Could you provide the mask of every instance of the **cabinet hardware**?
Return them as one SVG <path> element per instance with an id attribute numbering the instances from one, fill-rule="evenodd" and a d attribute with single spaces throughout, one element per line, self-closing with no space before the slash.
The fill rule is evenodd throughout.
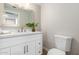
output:
<path id="1" fill-rule="evenodd" d="M 27 53 L 28 51 L 28 44 L 27 46 Z"/>
<path id="2" fill-rule="evenodd" d="M 40 46 L 40 41 L 39 44 Z"/>
<path id="3" fill-rule="evenodd" d="M 38 52 L 41 53 L 41 51 Z"/>
<path id="4" fill-rule="evenodd" d="M 25 45 L 24 47 L 24 55 L 25 53 Z"/>

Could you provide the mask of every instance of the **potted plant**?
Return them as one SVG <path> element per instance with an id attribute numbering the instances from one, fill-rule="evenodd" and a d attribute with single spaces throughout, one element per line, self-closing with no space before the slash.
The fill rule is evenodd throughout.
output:
<path id="1" fill-rule="evenodd" d="M 39 24 L 34 22 L 30 22 L 25 25 L 33 30 L 31 31 L 34 32 L 37 30 L 35 29 L 38 25 Z"/>

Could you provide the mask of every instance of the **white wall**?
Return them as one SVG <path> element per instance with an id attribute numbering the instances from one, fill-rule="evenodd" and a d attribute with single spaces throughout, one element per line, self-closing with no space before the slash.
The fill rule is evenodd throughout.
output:
<path id="1" fill-rule="evenodd" d="M 72 3 L 68 4 L 59 4 L 53 3 L 51 4 L 42 4 L 41 11 L 41 25 L 42 27 L 41 28 L 44 34 L 44 46 L 48 48 L 50 48 L 54 47 L 54 39 L 53 38 L 54 34 L 60 34 L 72 36 L 74 38 L 72 44 L 72 54 L 79 54 L 79 4 L 73 4 L 75 3 L 71 4 Z"/>

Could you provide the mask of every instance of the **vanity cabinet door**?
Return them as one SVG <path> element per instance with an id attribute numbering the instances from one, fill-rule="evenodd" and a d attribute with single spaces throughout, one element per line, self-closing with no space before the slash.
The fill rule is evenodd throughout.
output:
<path id="1" fill-rule="evenodd" d="M 36 51 L 35 44 L 35 40 L 33 41 L 29 41 L 31 42 L 26 43 L 25 50 L 26 53 L 24 54 L 29 55 L 35 55 L 35 49 Z"/>
<path id="2" fill-rule="evenodd" d="M 28 55 L 35 55 L 35 39 L 34 41 L 30 41 L 28 44 Z"/>
<path id="3" fill-rule="evenodd" d="M 19 44 L 21 45 L 17 45 L 11 48 L 11 55 L 23 55 L 24 53 L 24 48 L 25 44 Z"/>
<path id="4" fill-rule="evenodd" d="M 36 55 L 41 55 L 42 53 L 42 38 L 38 38 L 40 39 L 36 40 Z"/>
<path id="5" fill-rule="evenodd" d="M 6 48 L 4 49 L 0 49 L 0 55 L 10 55 L 10 48 Z"/>

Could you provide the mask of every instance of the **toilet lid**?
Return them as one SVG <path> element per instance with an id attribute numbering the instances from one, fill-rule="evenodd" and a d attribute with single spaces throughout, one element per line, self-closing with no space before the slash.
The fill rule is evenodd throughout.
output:
<path id="1" fill-rule="evenodd" d="M 48 52 L 48 55 L 65 55 L 65 52 L 61 50 L 54 48 L 52 50 L 51 48 Z"/>

